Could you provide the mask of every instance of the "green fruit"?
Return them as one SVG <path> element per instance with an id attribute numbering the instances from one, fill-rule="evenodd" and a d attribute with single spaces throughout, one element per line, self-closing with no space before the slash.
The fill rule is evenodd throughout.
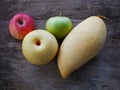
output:
<path id="1" fill-rule="evenodd" d="M 49 18 L 47 22 L 46 23 L 46 30 L 51 33 L 58 39 L 62 39 L 71 31 L 72 27 L 72 22 L 70 18 L 62 16 L 57 16 Z"/>

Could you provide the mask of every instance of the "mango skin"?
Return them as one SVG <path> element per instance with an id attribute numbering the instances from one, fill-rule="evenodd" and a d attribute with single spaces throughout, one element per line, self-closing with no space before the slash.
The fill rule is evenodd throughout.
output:
<path id="1" fill-rule="evenodd" d="M 90 17 L 89 17 L 77 25 L 66 37 L 62 43 L 59 50 L 58 55 L 58 67 L 60 72 L 62 76 L 62 78 L 66 78 L 67 77 L 74 71 L 82 66 L 90 60 L 95 56 L 96 56 L 103 46 L 106 38 L 106 26 L 103 20 L 97 16 L 92 16 Z"/>

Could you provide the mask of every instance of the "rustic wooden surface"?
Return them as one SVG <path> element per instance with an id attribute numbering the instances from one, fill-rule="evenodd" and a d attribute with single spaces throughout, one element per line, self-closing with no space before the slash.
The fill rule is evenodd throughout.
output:
<path id="1" fill-rule="evenodd" d="M 120 0 L 0 0 L 0 90 L 120 90 Z M 108 31 L 107 35 L 107 39 L 103 48 L 100 53 L 85 65 L 81 68 L 72 73 L 65 81 L 61 77 L 56 64 L 57 60 L 56 58 L 50 63 L 46 65 L 42 66 L 36 66 L 32 65 L 26 61 L 22 54 L 21 49 L 21 41 L 15 39 L 9 34 L 8 29 L 9 19 L 10 21 L 11 17 L 17 13 L 26 13 L 30 15 L 35 19 L 36 27 L 36 28 L 40 28 L 45 29 L 45 23 L 47 19 L 53 16 L 59 15 L 61 11 L 62 15 L 70 17 L 72 19 L 74 26 L 89 16 L 94 15 L 104 15 L 111 19 L 113 21 L 105 21 Z"/>

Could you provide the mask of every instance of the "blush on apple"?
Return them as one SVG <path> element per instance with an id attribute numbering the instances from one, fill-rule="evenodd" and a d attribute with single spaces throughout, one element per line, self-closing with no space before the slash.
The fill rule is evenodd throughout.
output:
<path id="1" fill-rule="evenodd" d="M 25 36 L 27 34 L 31 31 L 34 30 L 35 26 L 35 25 L 34 21 L 32 17 L 26 14 L 20 13 L 21 14 L 17 14 L 14 16 L 13 17 L 10 21 L 9 24 L 9 30 L 12 36 L 17 39 L 22 40 Z"/>

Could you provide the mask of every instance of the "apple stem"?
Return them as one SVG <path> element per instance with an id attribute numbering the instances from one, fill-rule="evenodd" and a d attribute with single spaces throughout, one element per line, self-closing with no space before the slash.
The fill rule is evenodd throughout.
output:
<path id="1" fill-rule="evenodd" d="M 23 24 L 23 20 L 19 20 L 18 22 L 21 26 Z"/>
<path id="2" fill-rule="evenodd" d="M 62 16 L 62 13 L 61 10 L 59 16 Z"/>

